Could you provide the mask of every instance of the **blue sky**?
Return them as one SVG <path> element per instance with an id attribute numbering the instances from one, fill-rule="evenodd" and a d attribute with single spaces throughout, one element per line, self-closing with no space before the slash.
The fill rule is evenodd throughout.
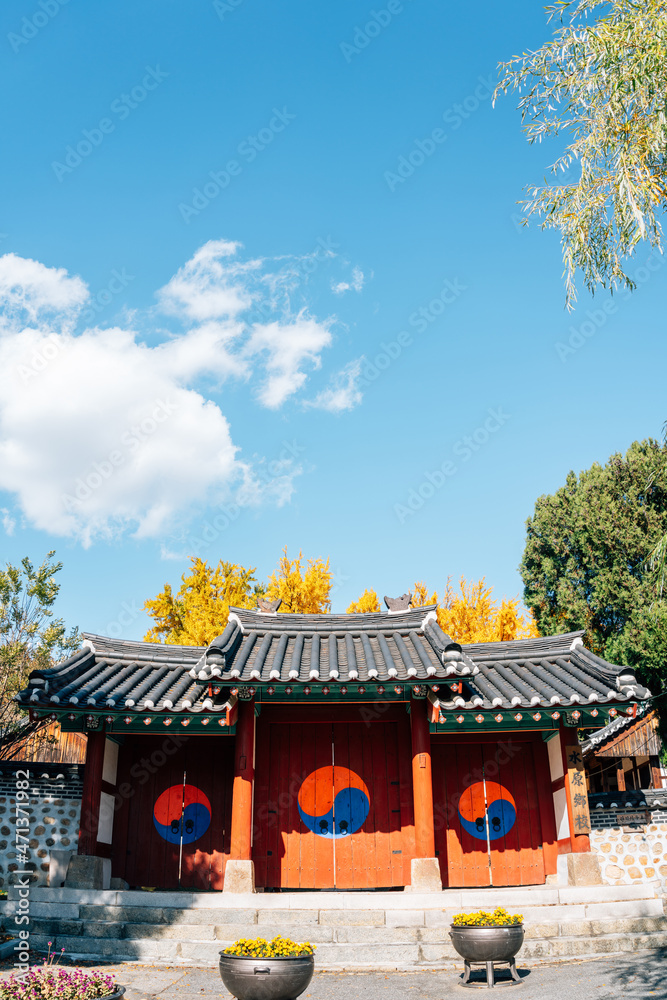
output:
<path id="1" fill-rule="evenodd" d="M 53 547 L 64 564 L 59 613 L 82 629 L 140 638 L 147 624 L 140 605 L 168 581 L 177 584 L 191 554 L 254 565 L 265 578 L 283 550 L 331 558 L 336 611 L 369 586 L 395 596 L 419 579 L 440 590 L 448 576 L 486 577 L 497 596 L 519 594 L 524 525 L 539 495 L 557 489 L 567 475 L 660 431 L 664 418 L 664 262 L 640 247 L 635 267 L 639 288 L 632 296 L 581 295 L 576 312 L 565 312 L 558 239 L 518 225 L 523 185 L 540 181 L 558 148 L 526 144 L 512 97 L 491 105 L 497 62 L 547 39 L 549 29 L 540 3 L 454 5 L 422 0 L 326 5 L 284 0 L 115 1 L 7 0 L 0 13 L 3 136 L 0 289 L 2 304 L 0 399 L 0 559 L 40 558 Z"/>

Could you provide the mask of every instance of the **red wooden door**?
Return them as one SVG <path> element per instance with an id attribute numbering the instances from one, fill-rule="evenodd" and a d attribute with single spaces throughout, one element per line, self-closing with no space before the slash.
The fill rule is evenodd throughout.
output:
<path id="1" fill-rule="evenodd" d="M 436 843 L 444 885 L 462 887 L 544 884 L 545 878 L 540 798 L 535 775 L 535 765 L 532 742 L 516 743 L 501 745 L 494 743 L 435 743 L 433 747 L 433 771 Z"/>
<path id="2" fill-rule="evenodd" d="M 118 786 L 120 801 L 114 820 L 113 869 L 115 876 L 123 878 L 132 886 L 148 886 L 166 889 L 183 888 L 222 889 L 225 863 L 229 852 L 233 758 L 233 740 L 228 738 L 196 737 L 174 740 L 137 737 L 128 739 L 120 750 Z"/>
<path id="3" fill-rule="evenodd" d="M 400 722 L 379 720 L 368 725 L 357 721 L 309 724 L 269 723 L 258 733 L 253 856 L 255 860 L 257 883 L 266 887 L 359 889 L 405 885 L 412 855 L 413 825 L 406 768 L 400 764 L 404 756 Z"/>

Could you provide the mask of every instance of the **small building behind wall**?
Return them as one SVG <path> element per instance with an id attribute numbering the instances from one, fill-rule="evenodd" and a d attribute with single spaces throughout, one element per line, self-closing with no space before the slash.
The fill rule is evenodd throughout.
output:
<path id="1" fill-rule="evenodd" d="M 559 854 L 588 855 L 590 826 L 577 729 L 600 727 L 651 695 L 627 670 L 604 662 L 584 648 L 580 633 L 494 644 L 458 645 L 438 627 L 435 607 L 413 608 L 392 600 L 392 612 L 351 615 L 296 615 L 233 608 L 223 633 L 206 649 L 114 640 L 90 635 L 81 651 L 51 671 L 35 671 L 20 699 L 35 715 L 52 715 L 65 729 L 89 735 L 78 854 L 111 862 L 113 876 L 132 886 L 229 891 L 401 889 L 439 890 L 443 887 L 538 885 L 556 878 Z"/>
<path id="2" fill-rule="evenodd" d="M 663 788 L 663 782 L 660 763 L 662 747 L 657 713 L 644 705 L 634 707 L 631 716 L 619 716 L 608 725 L 590 734 L 582 745 L 588 777 L 589 792 L 598 793 Z"/>

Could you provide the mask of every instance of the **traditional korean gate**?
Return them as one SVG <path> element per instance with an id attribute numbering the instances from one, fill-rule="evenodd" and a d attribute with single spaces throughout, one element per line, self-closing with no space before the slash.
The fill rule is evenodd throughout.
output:
<path id="1" fill-rule="evenodd" d="M 409 758 L 399 753 L 403 735 L 400 722 L 376 721 L 367 726 L 362 722 L 302 724 L 270 723 L 258 734 L 253 857 L 255 861 L 257 883 L 268 888 L 316 889 L 363 889 L 404 885 L 412 854 L 412 815 L 408 772 Z"/>
<path id="2" fill-rule="evenodd" d="M 222 889 L 224 864 L 229 851 L 229 843 L 233 765 L 233 740 L 226 737 L 162 738 L 129 737 L 120 752 L 118 786 L 122 801 L 114 820 L 113 873 L 131 884 L 163 888 Z"/>
<path id="3" fill-rule="evenodd" d="M 518 743 L 508 739 L 507 743 L 435 743 L 433 747 L 433 772 L 436 842 L 444 886 L 500 886 L 542 884 L 546 881 L 540 794 L 537 783 L 533 744 L 529 742 Z"/>

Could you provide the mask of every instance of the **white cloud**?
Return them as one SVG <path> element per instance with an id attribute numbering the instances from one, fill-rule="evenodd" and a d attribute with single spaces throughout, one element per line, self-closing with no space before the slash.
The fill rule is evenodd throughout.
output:
<path id="1" fill-rule="evenodd" d="M 321 367 L 321 353 L 332 342 L 331 320 L 319 321 L 304 310 L 292 315 L 282 303 L 277 320 L 252 324 L 252 313 L 274 279 L 266 261 L 236 259 L 237 244 L 213 240 L 201 248 L 157 294 L 161 308 L 182 321 L 183 333 L 160 334 L 154 316 L 143 317 L 156 346 L 148 346 L 133 329 L 91 327 L 75 334 L 73 324 L 89 293 L 82 279 L 11 254 L 0 257 L 0 487 L 13 495 L 27 523 L 53 534 L 78 538 L 84 545 L 131 529 L 137 537 L 158 537 L 204 506 L 238 499 L 243 504 L 288 502 L 299 469 L 290 461 L 265 483 L 258 469 L 240 458 L 221 407 L 202 390 L 202 379 L 242 378 L 257 386 L 255 394 L 262 405 L 276 409 L 305 385 L 309 370 Z M 4 530 L 14 530 L 14 519 L 5 513 Z"/>
<path id="2" fill-rule="evenodd" d="M 328 388 L 319 393 L 314 400 L 307 402 L 307 406 L 321 409 L 336 413 L 352 409 L 361 403 L 363 395 L 359 387 L 359 381 L 361 377 L 361 366 L 363 358 L 359 358 L 351 361 L 333 377 Z"/>
<path id="3" fill-rule="evenodd" d="M 69 333 L 29 335 L 29 350 L 40 352 L 56 343 L 59 349 L 43 369 L 24 382 L 16 377 L 0 380 L 0 487 L 15 494 L 30 524 L 54 534 L 78 537 L 85 545 L 131 526 L 139 537 L 159 535 L 177 512 L 207 500 L 232 484 L 240 472 L 227 421 L 216 404 L 181 383 L 168 347 L 149 348 L 139 343 L 130 331 L 92 329 L 77 337 Z M 24 332 L 0 340 L 0 365 L 3 371 L 16 373 L 27 355 Z"/>
<path id="4" fill-rule="evenodd" d="M 277 408 L 302 387 L 308 377 L 301 367 L 308 362 L 314 369 L 321 366 L 320 352 L 331 343 L 332 337 L 327 324 L 319 322 L 301 313 L 292 323 L 275 322 L 255 325 L 247 349 L 249 355 L 266 355 L 264 364 L 268 374 L 258 393 L 259 401 L 269 408 Z"/>
<path id="5" fill-rule="evenodd" d="M 16 527 L 16 520 L 7 508 L 0 508 L 0 516 L 5 533 L 9 536 L 13 535 Z"/>
<path id="6" fill-rule="evenodd" d="M 251 305 L 252 296 L 243 281 L 246 276 L 261 267 L 262 261 L 239 262 L 229 259 L 234 257 L 240 245 L 233 242 L 220 240 L 207 242 L 194 255 L 158 293 L 158 299 L 165 310 L 182 315 L 191 320 L 202 321 L 234 316 Z"/>
<path id="7" fill-rule="evenodd" d="M 37 261 L 9 253 L 0 257 L 0 301 L 2 305 L 3 321 L 7 321 L 17 314 L 24 313 L 29 321 L 35 322 L 41 314 L 55 311 L 67 315 L 78 310 L 88 297 L 88 291 L 84 282 L 78 277 L 69 277 L 63 268 L 50 268 Z"/>
<path id="8" fill-rule="evenodd" d="M 348 291 L 353 290 L 360 293 L 365 282 L 365 275 L 359 267 L 355 266 L 353 269 L 351 278 L 349 282 L 343 281 L 332 284 L 332 289 L 335 294 L 342 294 Z"/>

